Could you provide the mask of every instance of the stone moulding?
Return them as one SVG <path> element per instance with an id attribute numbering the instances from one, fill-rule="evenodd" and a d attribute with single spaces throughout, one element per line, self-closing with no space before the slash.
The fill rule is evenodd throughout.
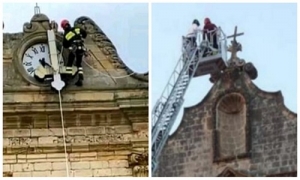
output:
<path id="1" fill-rule="evenodd" d="M 293 116 L 297 117 L 297 114 L 291 111 L 284 105 L 283 98 L 281 91 L 271 92 L 265 91 L 256 86 L 245 73 L 241 73 L 240 77 L 248 89 L 244 91 L 249 91 L 256 92 L 257 95 L 264 97 L 269 97 L 277 99 L 278 103 L 282 104 L 283 106 L 282 108 L 286 110 L 290 114 Z M 222 84 L 222 80 L 219 80 L 219 82 L 215 83 L 209 91 L 200 102 L 194 105 L 187 107 L 184 108 L 184 114 L 196 107 L 201 107 L 205 105 L 208 101 L 213 100 L 214 96 L 218 89 L 224 89 L 224 94 L 228 92 L 228 91 L 232 91 L 230 88 L 228 89 L 221 88 Z"/>
<path id="2" fill-rule="evenodd" d="M 109 58 L 113 64 L 120 64 L 115 67 L 117 67 L 123 69 L 128 73 L 126 74 L 132 74 L 132 77 L 142 81 L 148 82 L 148 72 L 141 74 L 135 72 L 128 67 L 121 59 L 117 53 L 117 51 L 115 47 L 111 41 L 110 41 L 106 35 L 101 29 L 93 20 L 88 17 L 84 16 L 81 16 L 75 20 L 74 25 L 75 26 L 85 27 L 88 33 L 93 34 L 95 38 L 92 39 L 97 43 L 98 43 L 98 47 L 102 50 L 105 55 L 110 56 L 110 58 Z"/>
<path id="3" fill-rule="evenodd" d="M 4 91 L 21 91 L 19 90 L 38 91 L 49 90 L 48 84 L 38 83 L 33 77 L 27 76 L 27 74 L 22 66 L 21 59 L 25 49 L 36 43 L 47 43 L 47 31 L 53 23 L 55 28 L 57 28 L 57 23 L 53 22 L 49 22 L 49 18 L 45 15 L 41 14 L 33 17 L 30 22 L 24 24 L 22 33 L 5 33 L 4 36 L 3 48 L 5 61 L 4 62 L 6 67 L 12 68 L 12 64 L 9 64 L 12 58 L 13 65 L 18 72 L 17 73 L 9 74 L 12 72 L 5 72 Z M 140 74 L 133 71 L 122 61 L 117 52 L 116 48 L 95 22 L 87 17 L 80 17 L 75 22 L 76 26 L 89 27 L 85 29 L 90 33 L 87 40 L 93 44 L 90 44 L 100 51 L 113 66 L 115 74 L 124 74 L 121 76 L 131 75 L 121 80 L 110 83 L 103 83 L 103 77 L 99 79 L 100 75 L 96 77 L 92 71 L 88 71 L 89 77 L 86 82 L 90 82 L 84 86 L 79 90 L 85 89 L 107 89 L 105 90 L 113 89 L 134 88 L 139 89 L 148 88 L 148 73 Z M 55 29 L 58 46 L 61 50 L 62 32 L 59 32 Z M 67 58 L 68 51 L 63 51 L 64 60 Z M 67 90 L 78 90 L 76 87 L 70 86 Z M 22 78 L 17 77 L 20 73 Z M 13 84 L 18 84 L 18 86 L 14 86 Z"/>
<path id="4" fill-rule="evenodd" d="M 132 167 L 133 171 L 133 176 L 136 177 L 148 177 L 148 152 L 143 152 L 145 153 L 134 153 L 129 156 L 129 165 Z"/>
<path id="5" fill-rule="evenodd" d="M 136 90 L 132 90 L 126 91 L 119 90 L 114 92 L 106 91 L 77 91 L 71 92 L 62 95 L 62 99 L 63 107 L 64 111 L 90 111 L 113 110 L 118 110 L 132 108 L 140 108 L 138 107 L 147 108 L 148 106 L 148 95 L 147 91 Z M 3 108 L 4 113 L 27 112 L 52 112 L 59 111 L 58 97 L 57 94 L 29 92 L 25 94 L 22 92 L 17 92 L 13 93 L 4 93 Z"/>
<path id="6" fill-rule="evenodd" d="M 173 140 L 171 139 L 180 131 L 182 124 L 186 123 L 185 122 L 184 116 L 185 117 L 187 113 L 189 113 L 195 109 L 195 108 L 199 108 L 199 109 L 203 108 L 206 104 L 210 104 L 215 105 L 214 102 L 216 102 L 216 96 L 220 96 L 220 94 L 225 94 L 231 92 L 237 92 L 241 93 L 241 91 L 250 92 L 255 93 L 257 97 L 258 96 L 266 98 L 274 98 L 281 107 L 283 114 L 283 115 L 287 117 L 287 119 L 297 119 L 297 114 L 293 112 L 286 107 L 284 103 L 283 98 L 281 91 L 271 92 L 266 91 L 262 90 L 256 86 L 245 72 L 241 72 L 236 78 L 233 82 L 231 79 L 219 79 L 212 87 L 209 91 L 200 102 L 192 106 L 184 108 L 183 113 L 182 119 L 179 125 L 177 130 L 171 135 L 169 140 Z M 240 85 L 244 86 L 243 90 L 238 90 L 233 83 L 239 81 Z M 247 101 L 251 100 L 247 97 L 245 97 L 246 101 Z M 247 113 L 247 117 L 249 115 L 248 111 Z M 246 132 L 250 133 L 250 130 Z M 249 154 L 245 154 L 246 157 Z M 245 95 L 244 93 L 241 94 Z M 211 107 L 214 108 L 215 106 Z M 230 82 L 227 81 L 230 80 Z M 227 85 L 229 84 L 230 86 Z"/>
<path id="7" fill-rule="evenodd" d="M 143 145 L 141 143 L 137 145 L 136 143 L 127 142 L 109 143 L 88 143 L 90 144 L 83 143 L 71 144 L 67 144 L 66 148 L 68 153 L 77 152 L 82 152 L 97 151 L 102 152 L 100 151 L 105 151 L 126 150 L 131 150 L 138 147 L 139 148 L 144 148 L 148 147 L 148 141 L 144 141 Z M 3 153 L 6 154 L 17 154 L 24 153 L 28 154 L 45 153 L 64 153 L 64 145 L 62 144 L 50 144 L 46 145 L 41 145 L 43 146 L 35 145 L 26 146 L 4 147 L 3 149 Z"/>

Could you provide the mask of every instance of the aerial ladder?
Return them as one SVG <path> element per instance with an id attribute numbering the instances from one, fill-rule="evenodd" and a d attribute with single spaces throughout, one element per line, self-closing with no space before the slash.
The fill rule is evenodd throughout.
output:
<path id="1" fill-rule="evenodd" d="M 176 119 L 184 100 L 185 93 L 193 77 L 197 77 L 209 74 L 217 73 L 227 68 L 227 37 L 219 26 L 216 30 L 207 33 L 210 37 L 211 41 L 215 33 L 217 36 L 218 49 L 213 48 L 213 44 L 206 39 L 201 40 L 202 33 L 198 33 L 198 45 L 196 46 L 189 42 L 187 37 L 182 37 L 182 54 L 177 63 L 162 94 L 152 110 L 152 137 L 151 141 L 152 145 L 152 176 L 154 176 L 158 166 L 160 154 L 169 136 L 172 127 Z"/>

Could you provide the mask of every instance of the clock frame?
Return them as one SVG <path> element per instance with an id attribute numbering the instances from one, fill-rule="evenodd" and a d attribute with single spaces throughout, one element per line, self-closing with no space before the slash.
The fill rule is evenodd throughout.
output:
<path id="1" fill-rule="evenodd" d="M 13 57 L 13 62 L 18 71 L 25 80 L 34 85 L 39 86 L 50 86 L 50 84 L 48 83 L 42 83 L 38 81 L 33 77 L 27 74 L 26 70 L 23 65 L 23 56 L 26 51 L 34 45 L 43 43 L 48 44 L 47 32 L 45 31 L 43 32 L 38 32 L 27 35 L 21 39 L 18 46 L 17 47 Z M 58 51 L 62 51 L 62 36 L 56 34 L 56 42 Z M 65 62 L 66 57 L 65 53 L 63 53 L 63 58 Z"/>

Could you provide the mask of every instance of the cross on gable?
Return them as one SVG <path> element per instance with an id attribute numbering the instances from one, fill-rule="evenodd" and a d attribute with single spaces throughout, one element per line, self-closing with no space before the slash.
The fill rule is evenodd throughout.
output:
<path id="1" fill-rule="evenodd" d="M 233 38 L 233 41 L 231 41 L 231 44 L 227 50 L 227 51 L 231 52 L 231 56 L 230 60 L 232 61 L 238 59 L 237 56 L 237 52 L 242 50 L 242 45 L 236 41 L 236 37 L 239 36 L 241 36 L 245 34 L 243 33 L 237 33 L 237 26 L 235 26 L 235 30 L 233 35 L 227 36 L 227 38 Z"/>
<path id="2" fill-rule="evenodd" d="M 236 38 L 237 36 L 241 36 L 245 34 L 243 33 L 237 33 L 237 26 L 235 26 L 235 30 L 233 35 L 227 36 L 227 38 L 232 38 L 233 37 L 234 38 L 233 41 L 236 42 Z"/>

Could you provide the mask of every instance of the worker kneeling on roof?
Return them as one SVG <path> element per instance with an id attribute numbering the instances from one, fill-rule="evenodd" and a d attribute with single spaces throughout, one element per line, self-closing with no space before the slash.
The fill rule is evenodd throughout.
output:
<path id="1" fill-rule="evenodd" d="M 76 57 L 76 65 L 78 69 L 79 77 L 79 79 L 76 84 L 78 86 L 82 86 L 83 76 L 83 71 L 82 64 L 81 66 L 83 56 L 86 50 L 83 39 L 84 39 L 88 36 L 87 35 L 86 31 L 81 28 L 75 27 L 71 27 L 71 26 L 68 20 L 63 20 L 61 23 L 61 27 L 62 27 L 64 31 L 64 35 L 63 44 L 64 48 L 68 48 L 70 51 L 67 64 L 66 71 L 67 75 L 69 80 L 72 76 L 72 68 L 75 57 Z"/>

